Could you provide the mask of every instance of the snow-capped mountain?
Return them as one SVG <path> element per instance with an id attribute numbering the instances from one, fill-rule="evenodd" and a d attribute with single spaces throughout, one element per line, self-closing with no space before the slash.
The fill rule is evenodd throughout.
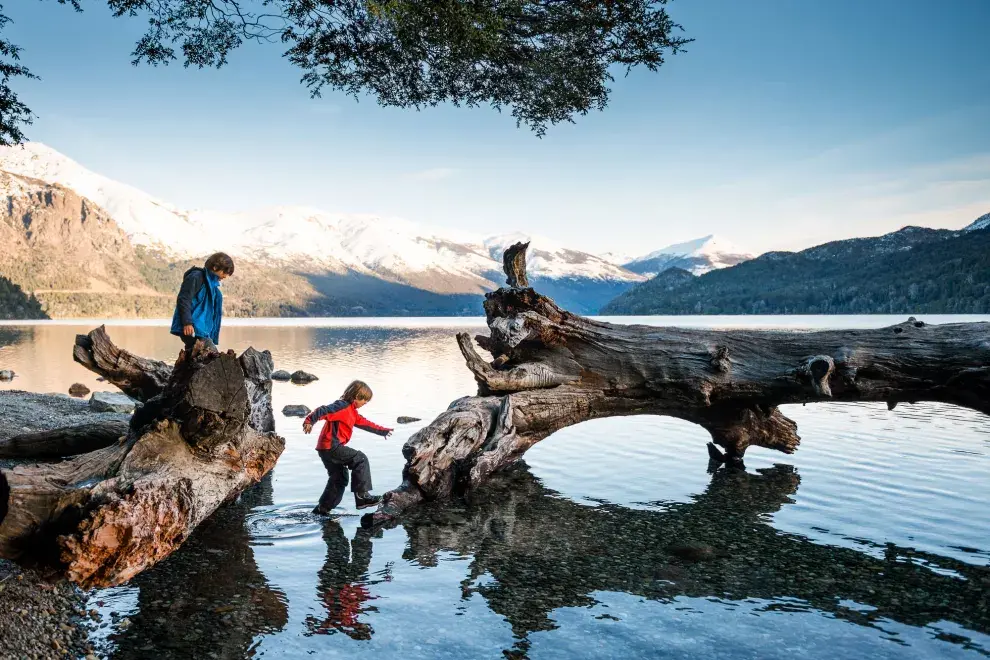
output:
<path id="1" fill-rule="evenodd" d="M 24 179 L 69 190 L 105 211 L 133 244 L 163 263 L 196 261 L 213 251 L 226 251 L 242 262 L 267 267 L 290 266 L 293 273 L 303 272 L 322 283 L 324 294 L 333 297 L 344 285 L 340 277 L 348 278 L 345 289 L 359 299 L 358 280 L 366 290 L 372 281 L 382 281 L 442 295 L 460 294 L 479 295 L 502 284 L 501 250 L 524 235 L 489 238 L 451 230 L 433 228 L 400 219 L 370 215 L 333 213 L 313 208 L 293 206 L 266 208 L 248 212 L 182 209 L 135 188 L 102 176 L 41 143 L 28 143 L 21 147 L 0 147 L 0 171 L 12 174 L 0 192 L 11 198 L 26 195 Z M 645 277 L 593 255 L 559 246 L 541 237 L 533 237 L 528 268 L 531 279 L 559 282 L 586 313 Z M 338 276 L 333 287 L 326 284 L 329 275 Z M 396 290 L 389 294 L 401 298 Z"/>
<path id="2" fill-rule="evenodd" d="M 27 143 L 22 147 L 0 148 L 0 170 L 64 186 L 104 208 L 136 245 L 158 249 L 173 257 L 197 257 L 214 250 L 223 250 L 241 258 L 273 260 L 305 259 L 336 272 L 347 270 L 402 279 L 422 280 L 423 276 L 463 278 L 472 281 L 476 290 L 487 283 L 488 274 L 501 271 L 500 254 L 492 254 L 492 246 L 507 244 L 502 238 L 491 239 L 444 229 L 433 229 L 404 220 L 370 215 L 331 213 L 314 208 L 285 206 L 240 213 L 205 210 L 183 210 L 128 185 L 100 176 L 42 143 Z M 581 277 L 637 282 L 640 278 L 597 257 L 539 241 L 533 244 L 530 275 L 550 277 Z"/>
<path id="3" fill-rule="evenodd" d="M 690 241 L 671 245 L 643 256 L 623 262 L 622 266 L 629 271 L 650 277 L 670 268 L 677 267 L 699 275 L 711 270 L 728 267 L 751 259 L 755 256 L 738 248 L 722 238 L 712 235 Z"/>
<path id="4" fill-rule="evenodd" d="M 637 282 L 646 279 L 601 257 L 564 247 L 547 238 L 523 233 L 513 233 L 489 238 L 484 241 L 484 247 L 490 258 L 501 266 L 502 256 L 505 249 L 518 242 L 530 242 L 530 247 L 527 252 L 527 271 L 532 276 L 556 279 L 567 279 L 584 278 L 598 280 L 611 280 L 623 282 Z"/>
<path id="5" fill-rule="evenodd" d="M 964 231 L 972 231 L 990 228 L 990 213 L 988 213 L 978 218 L 971 224 L 964 228 Z"/>

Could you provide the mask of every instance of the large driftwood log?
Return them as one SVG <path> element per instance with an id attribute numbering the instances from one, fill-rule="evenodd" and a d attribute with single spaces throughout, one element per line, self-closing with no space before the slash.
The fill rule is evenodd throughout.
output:
<path id="1" fill-rule="evenodd" d="M 239 359 L 233 352 L 217 353 L 198 343 L 191 356 L 181 355 L 173 370 L 162 363 L 140 359 L 113 345 L 102 328 L 77 338 L 75 358 L 145 403 L 133 416 L 127 435 L 117 444 L 55 464 L 26 466 L 0 471 L 0 557 L 23 561 L 35 561 L 59 566 L 68 578 L 84 586 L 104 586 L 122 583 L 172 553 L 205 518 L 269 472 L 284 448 L 284 440 L 273 433 L 270 392 L 271 354 L 248 349 Z"/>
<path id="2" fill-rule="evenodd" d="M 441 499 L 472 488 L 519 459 L 530 447 L 562 428 L 591 419 L 620 415 L 649 414 L 672 416 L 698 424 L 711 433 L 711 457 L 739 465 L 749 445 L 793 453 L 799 442 L 796 425 L 779 411 L 779 405 L 825 401 L 885 402 L 892 408 L 900 402 L 936 401 L 951 403 L 990 414 L 990 323 L 928 325 L 914 319 L 883 329 L 810 332 L 756 331 L 714 331 L 607 324 L 568 313 L 533 289 L 511 286 L 486 294 L 485 308 L 490 335 L 475 337 L 478 344 L 495 358 L 489 363 L 478 354 L 467 334 L 457 335 L 459 346 L 479 385 L 479 396 L 457 400 L 431 424 L 415 434 L 404 446 L 405 465 L 402 486 L 388 493 L 376 516 L 384 520 L 421 501 Z M 504 261 L 510 284 L 525 281 L 523 243 L 508 250 Z"/>
<path id="3" fill-rule="evenodd" d="M 26 458 L 47 459 L 58 458 L 86 453 L 111 446 L 128 433 L 128 421 L 107 420 L 42 431 L 22 434 L 0 441 L 0 458 Z"/>

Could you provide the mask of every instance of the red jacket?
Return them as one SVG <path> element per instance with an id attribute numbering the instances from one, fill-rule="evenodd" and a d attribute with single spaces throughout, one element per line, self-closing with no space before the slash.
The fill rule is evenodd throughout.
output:
<path id="1" fill-rule="evenodd" d="M 383 436 L 387 435 L 392 429 L 386 428 L 373 423 L 361 416 L 354 405 L 343 400 L 339 400 L 334 403 L 318 407 L 306 417 L 305 422 L 311 424 L 322 420 L 326 422 L 322 428 L 316 448 L 318 450 L 328 450 L 347 444 L 351 437 L 354 427 Z"/>

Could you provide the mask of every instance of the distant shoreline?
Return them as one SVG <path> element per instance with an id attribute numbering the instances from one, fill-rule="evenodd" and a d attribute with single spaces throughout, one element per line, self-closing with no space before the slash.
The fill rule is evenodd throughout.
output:
<path id="1" fill-rule="evenodd" d="M 990 314 L 914 314 L 858 315 L 854 314 L 788 315 L 691 315 L 665 316 L 590 316 L 595 320 L 619 324 L 693 328 L 765 328 L 788 329 L 876 328 L 903 322 L 911 315 L 930 324 L 978 322 L 990 322 Z M 484 317 L 445 317 L 441 316 L 421 317 L 349 317 L 316 317 L 232 318 L 224 320 L 224 327 L 275 327 L 350 328 L 373 327 L 404 328 L 483 328 L 487 325 Z M 20 320 L 0 320 L 0 327 L 61 326 L 155 327 L 166 328 L 170 326 L 170 319 L 107 319 L 80 318 L 74 319 Z"/>

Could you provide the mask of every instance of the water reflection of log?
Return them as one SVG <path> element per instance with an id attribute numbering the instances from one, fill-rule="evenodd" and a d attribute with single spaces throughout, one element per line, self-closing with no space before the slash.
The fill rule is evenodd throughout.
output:
<path id="1" fill-rule="evenodd" d="M 342 633 L 356 640 L 369 640 L 374 631 L 370 624 L 360 620 L 362 614 L 378 610 L 368 602 L 375 599 L 368 586 L 392 579 L 389 571 L 373 579 L 368 573 L 372 556 L 372 530 L 359 527 L 352 541 L 348 541 L 340 524 L 331 519 L 324 522 L 323 537 L 327 545 L 327 556 L 324 566 L 319 570 L 317 594 L 325 610 L 324 617 L 307 616 L 306 625 L 310 634 L 329 634 Z"/>
<path id="2" fill-rule="evenodd" d="M 669 503 L 664 510 L 633 510 L 612 505 L 585 507 L 549 492 L 525 469 L 516 469 L 477 492 L 464 509 L 429 507 L 402 521 L 411 541 L 405 557 L 427 565 L 435 564 L 440 550 L 473 555 L 470 575 L 463 583 L 464 596 L 480 592 L 492 609 L 509 620 L 524 652 L 529 632 L 555 629 L 550 613 L 559 608 L 593 605 L 595 591 L 624 592 L 663 602 L 682 596 L 731 600 L 793 598 L 809 607 L 868 626 L 884 618 L 919 627 L 946 619 L 982 633 L 990 632 L 990 569 L 887 544 L 883 559 L 850 549 L 820 545 L 800 536 L 781 533 L 768 524 L 767 516 L 779 510 L 797 490 L 800 478 L 790 466 L 775 466 L 756 475 L 724 468 L 716 472 L 707 490 L 690 503 Z M 839 603 L 845 599 L 877 608 L 867 613 L 852 611 Z M 961 578 L 937 573 L 924 563 L 955 571 Z M 478 586 L 473 584 L 484 573 L 495 579 Z"/>
<path id="3" fill-rule="evenodd" d="M 234 660 L 249 656 L 259 636 L 279 631 L 287 624 L 288 616 L 286 596 L 268 583 L 256 564 L 246 524 L 246 516 L 253 507 L 272 504 L 272 478 L 270 473 L 259 484 L 244 492 L 237 503 L 220 509 L 197 529 L 181 549 L 157 566 L 132 580 L 129 585 L 139 588 L 138 612 L 131 617 L 131 625 L 112 638 L 118 649 L 113 658 L 189 658 L 208 657 Z"/>

